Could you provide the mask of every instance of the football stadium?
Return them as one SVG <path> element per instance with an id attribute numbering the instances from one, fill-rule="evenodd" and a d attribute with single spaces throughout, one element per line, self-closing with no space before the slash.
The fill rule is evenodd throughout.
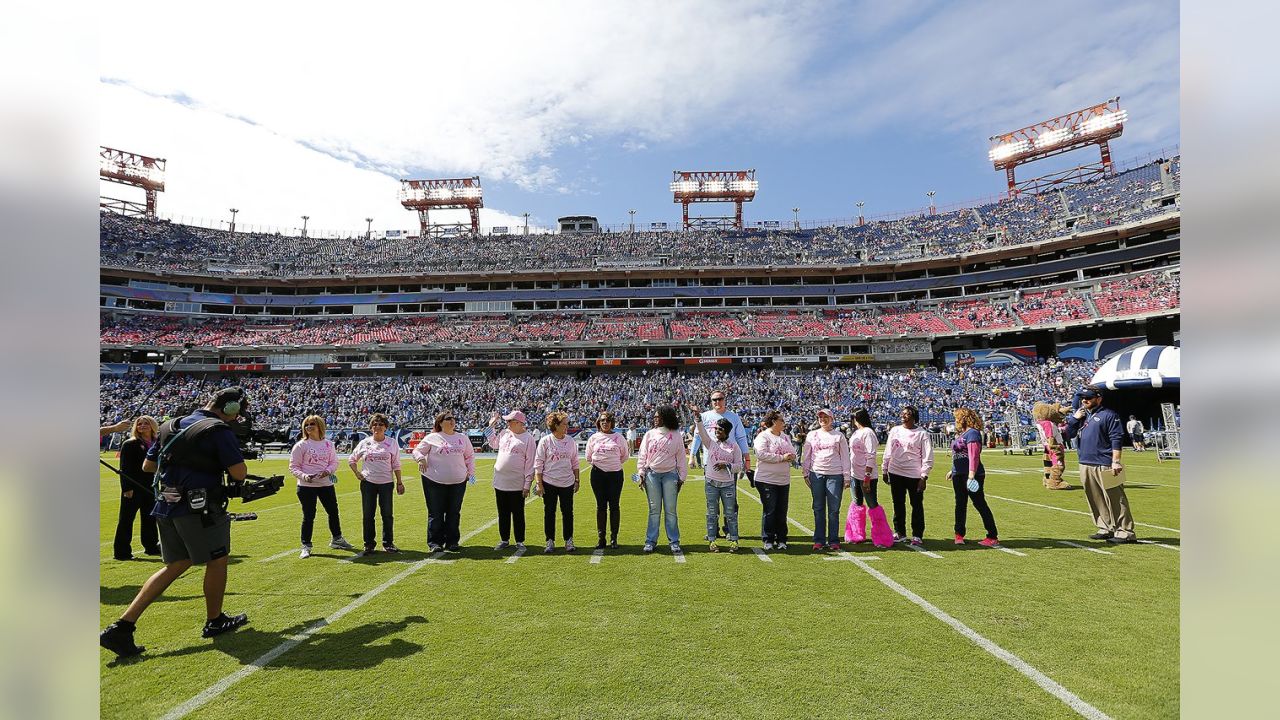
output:
<path id="1" fill-rule="evenodd" d="M 225 187 L 226 218 L 206 222 L 165 205 L 182 190 L 181 155 L 104 136 L 100 150 L 100 697 L 102 717 L 824 718 L 828 717 L 1175 718 L 1179 701 L 1181 157 L 1177 147 L 1126 146 L 1131 105 L 1112 94 L 1021 119 L 957 150 L 986 167 L 988 184 L 949 191 L 987 198 L 892 212 L 817 221 L 753 211 L 773 192 L 795 202 L 744 150 L 737 165 L 682 165 L 642 178 L 666 193 L 651 222 L 591 213 L 590 202 L 543 225 L 487 223 L 485 170 L 397 176 L 401 229 L 318 230 L 248 225 L 235 187 Z"/>

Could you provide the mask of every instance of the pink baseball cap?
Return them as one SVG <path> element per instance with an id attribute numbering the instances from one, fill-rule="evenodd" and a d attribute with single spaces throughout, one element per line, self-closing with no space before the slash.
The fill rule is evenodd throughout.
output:
<path id="1" fill-rule="evenodd" d="M 527 424 L 525 415 L 521 410 L 516 410 L 503 416 L 502 419 L 506 421 L 517 421 Z"/>
<path id="2" fill-rule="evenodd" d="M 825 415 L 833 419 L 834 419 L 834 415 L 830 410 L 826 408 L 818 409 L 817 415 L 820 416 Z"/>

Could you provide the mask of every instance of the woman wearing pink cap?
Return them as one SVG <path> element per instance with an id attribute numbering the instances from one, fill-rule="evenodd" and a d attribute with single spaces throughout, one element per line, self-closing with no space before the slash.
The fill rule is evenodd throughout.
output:
<path id="1" fill-rule="evenodd" d="M 606 514 L 608 517 L 610 536 L 610 547 L 615 549 L 619 547 L 617 540 L 620 521 L 619 501 L 623 484 L 623 466 L 630 456 L 626 438 L 615 430 L 616 418 L 613 412 L 607 410 L 600 413 L 596 421 L 597 431 L 589 437 L 586 446 L 586 459 L 591 467 L 590 482 L 597 506 L 596 514 L 598 538 L 597 549 L 606 548 Z"/>
<path id="2" fill-rule="evenodd" d="M 518 409 L 500 417 L 508 426 L 500 432 L 495 431 L 499 421 L 499 414 L 495 412 L 485 432 L 486 444 L 499 453 L 495 462 L 493 483 L 496 499 L 500 540 L 494 549 L 500 551 L 508 548 L 513 524 L 517 550 L 525 550 L 525 528 L 524 499 L 528 497 L 533 480 L 536 444 L 531 433 L 527 430 L 525 414 Z"/>

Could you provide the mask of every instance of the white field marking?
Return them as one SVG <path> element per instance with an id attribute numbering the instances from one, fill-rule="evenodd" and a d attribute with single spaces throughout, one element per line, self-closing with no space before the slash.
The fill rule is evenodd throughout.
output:
<path id="1" fill-rule="evenodd" d="M 163 720 L 177 720 L 186 716 L 220 695 L 232 686 L 271 663 L 277 658 L 305 641 L 324 628 L 336 622 L 349 613 L 361 607 L 386 590 L 415 573 L 429 563 L 430 557 L 417 561 L 385 582 L 360 596 L 333 614 L 302 630 L 235 672 L 228 675 L 191 698 L 172 709 L 163 716 Z M 496 525 L 499 519 L 495 516 L 484 524 L 467 533 L 459 542 L 464 542 Z"/>
<path id="2" fill-rule="evenodd" d="M 513 554 L 505 559 L 503 563 L 509 564 L 513 564 L 518 561 L 520 557 L 521 557 L 525 554 L 527 550 L 518 548 Z"/>
<path id="3" fill-rule="evenodd" d="M 909 543 L 904 543 L 903 545 L 908 548 L 929 557 L 936 559 L 943 559 L 942 556 L 934 552 L 925 550 L 921 547 L 913 545 Z"/>
<path id="4" fill-rule="evenodd" d="M 1021 557 L 1027 557 L 1027 554 L 1005 547 L 1002 546 L 995 548 L 1001 551 Z"/>
<path id="5" fill-rule="evenodd" d="M 446 565 L 455 563 L 457 559 L 443 559 L 444 551 L 439 551 L 429 556 L 422 561 L 421 562 L 428 564 L 444 564 Z"/>
<path id="6" fill-rule="evenodd" d="M 809 536 L 813 536 L 813 530 L 805 526 L 788 515 L 787 520 L 794 526 Z M 763 506 L 761 499 L 756 495 L 745 489 L 739 487 L 739 491 L 745 494 Z"/>
<path id="7" fill-rule="evenodd" d="M 1061 700 L 1082 716 L 1090 720 L 1113 720 L 1108 716 L 1086 702 L 1014 654 L 1004 649 L 914 593 L 884 574 L 874 569 L 865 561 L 856 556 L 850 561 L 899 594 L 906 598 L 972 641 L 985 651 L 1004 662 L 1035 682 L 1038 686 Z M 747 494 L 759 502 L 759 498 L 748 492 Z M 788 518 L 792 522 L 803 529 L 797 522 Z"/>
<path id="8" fill-rule="evenodd" d="M 1020 474 L 1025 471 L 1017 470 L 1002 469 L 990 468 L 986 468 L 986 473 L 989 474 L 1012 475 Z"/>
<path id="9" fill-rule="evenodd" d="M 301 551 L 301 547 L 295 547 L 265 558 L 261 559 L 260 562 L 269 562 Z"/>
<path id="10" fill-rule="evenodd" d="M 1149 540 L 1145 540 L 1139 539 L 1137 542 L 1141 544 L 1147 544 L 1154 545 L 1178 552 L 1180 552 L 1180 548 L 1176 546 Z"/>
<path id="11" fill-rule="evenodd" d="M 869 560 L 879 560 L 879 556 L 865 555 L 855 555 L 846 551 L 842 551 L 835 556 L 830 556 L 822 558 L 825 561 L 852 561 L 856 559 Z"/>
<path id="12" fill-rule="evenodd" d="M 1087 512 L 1063 508 L 1025 501 L 991 494 L 987 493 L 986 497 L 994 498 L 1025 505 L 1043 508 L 1067 513 L 1090 516 Z M 1135 525 L 1173 532 L 1181 534 L 1179 529 L 1155 525 L 1138 522 L 1134 522 Z"/>
<path id="13" fill-rule="evenodd" d="M 683 564 L 687 561 L 684 553 L 682 550 L 681 552 L 674 552 L 673 555 L 674 560 L 676 563 Z"/>
<path id="14" fill-rule="evenodd" d="M 767 554 L 760 548 L 756 547 L 752 547 L 752 549 L 755 554 L 761 561 L 769 563 L 773 562 L 772 558 Z"/>
<path id="15" fill-rule="evenodd" d="M 1092 720 L 1112 720 L 1108 716 L 1014 654 L 981 635 L 960 621 L 874 568 L 856 556 L 852 562 L 874 578 L 949 626 L 991 655 L 1004 662 L 1034 682 L 1038 686 L 1066 704 L 1082 717 Z"/>
<path id="16" fill-rule="evenodd" d="M 1058 540 L 1060 544 L 1086 550 L 1094 553 L 1107 555 L 1111 555 L 1114 553 L 1107 551 L 1066 540 Z"/>
<path id="17" fill-rule="evenodd" d="M 600 549 L 597 549 L 592 552 L 590 559 L 590 564 L 600 564 L 604 555 L 604 551 Z"/>

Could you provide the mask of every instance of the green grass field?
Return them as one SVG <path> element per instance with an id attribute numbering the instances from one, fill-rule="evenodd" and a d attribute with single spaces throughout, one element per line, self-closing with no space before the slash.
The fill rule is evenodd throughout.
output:
<path id="1" fill-rule="evenodd" d="M 987 455 L 988 495 L 1007 552 L 976 547 L 981 521 L 970 509 L 970 546 L 952 545 L 952 491 L 939 466 L 926 493 L 928 556 L 903 547 L 885 550 L 856 545 L 840 560 L 809 550 L 813 520 L 808 489 L 793 472 L 791 548 L 764 561 L 750 549 L 759 547 L 760 505 L 740 483 L 742 550 L 736 554 L 706 552 L 704 491 L 696 471 L 679 498 L 685 563 L 676 563 L 662 538 L 659 553 L 641 555 L 647 506 L 643 493 L 628 481 L 622 494 L 622 549 L 591 563 L 595 534 L 594 498 L 585 482 L 575 501 L 578 553 L 542 555 L 542 500 L 527 505 L 529 554 L 512 563 L 492 548 L 498 538 L 493 491 L 482 481 L 468 490 L 462 514 L 463 552 L 453 563 L 432 562 L 425 553 L 425 505 L 413 465 L 406 463 L 407 493 L 396 498 L 397 557 L 382 553 L 346 563 L 353 553 L 328 549 L 324 511 L 317 517 L 314 558 L 297 559 L 300 513 L 290 479 L 283 492 L 248 505 L 261 519 L 233 525 L 233 553 L 226 609 L 250 614 L 250 625 L 210 642 L 198 636 L 204 617 L 200 569 L 189 570 L 142 618 L 136 635 L 146 654 L 120 662 L 102 650 L 101 711 L 103 717 L 267 718 L 614 718 L 1069 718 L 1073 717 L 1168 718 L 1179 713 L 1179 464 L 1127 451 L 1128 492 L 1141 539 L 1162 543 L 1114 547 L 1085 539 L 1093 530 L 1082 491 L 1047 491 L 1040 484 L 1039 457 Z M 160 560 L 153 558 L 119 562 L 110 558 L 119 484 L 104 467 L 101 485 L 101 625 L 116 619 Z M 916 602 L 911 594 L 1010 654 L 1086 704 L 1073 707 Z M 343 463 L 338 491 L 345 536 L 361 544 L 358 487 Z M 285 460 L 250 462 L 253 474 L 284 472 Z M 493 460 L 480 459 L 479 476 L 485 478 Z"/>

